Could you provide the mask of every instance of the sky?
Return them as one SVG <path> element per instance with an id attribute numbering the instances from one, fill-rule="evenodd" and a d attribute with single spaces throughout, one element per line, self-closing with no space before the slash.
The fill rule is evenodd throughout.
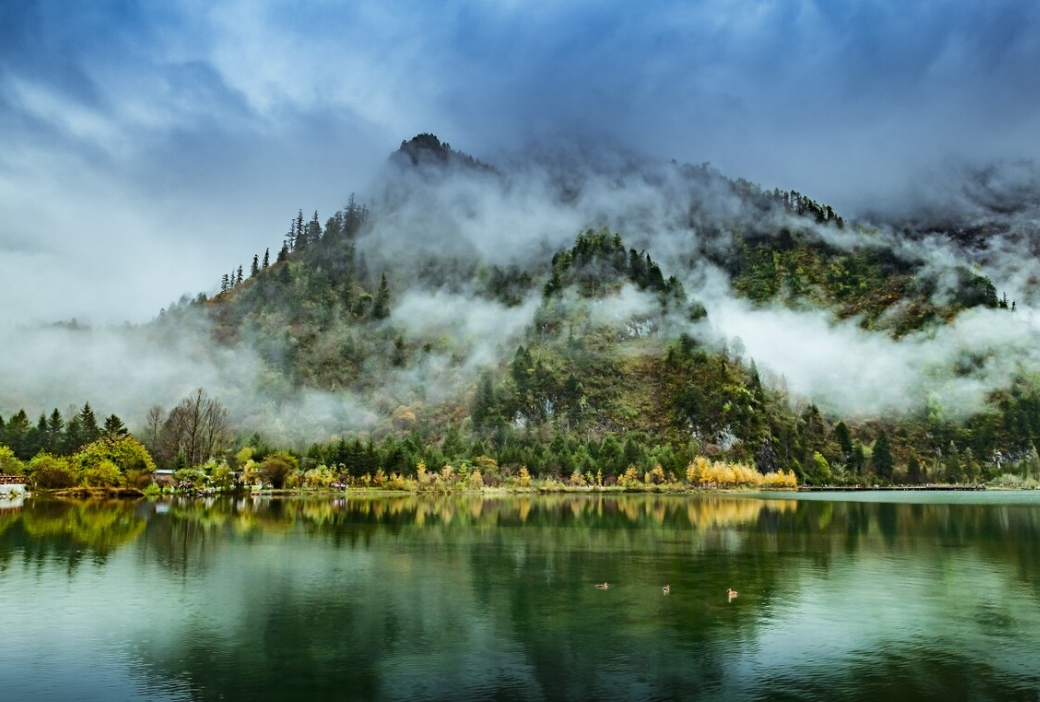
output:
<path id="1" fill-rule="evenodd" d="M 729 176 L 802 192 L 852 215 L 927 194 L 930 184 L 961 165 L 1037 159 L 1040 143 L 1040 5 L 1030 0 L 695 0 L 691 1 L 409 0 L 260 0 L 132 2 L 128 0 L 3 0 L 0 14 L 0 325 L 75 319 L 95 324 L 147 321 L 180 295 L 216 291 L 222 273 L 279 244 L 298 208 L 327 218 L 356 192 L 363 200 L 392 149 L 418 132 L 433 132 L 457 148 L 491 162 L 539 144 L 603 143 L 656 158 L 711 164 Z"/>

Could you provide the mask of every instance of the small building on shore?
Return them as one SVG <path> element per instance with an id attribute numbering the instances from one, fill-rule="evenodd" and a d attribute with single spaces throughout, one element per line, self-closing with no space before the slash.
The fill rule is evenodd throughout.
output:
<path id="1" fill-rule="evenodd" d="M 0 494 L 9 495 L 21 495 L 25 493 L 25 488 L 26 484 L 24 476 L 0 474 Z"/>
<path id="2" fill-rule="evenodd" d="M 175 471 L 170 469 L 157 469 L 152 472 L 152 477 L 154 482 L 161 487 L 172 487 L 176 485 Z"/>

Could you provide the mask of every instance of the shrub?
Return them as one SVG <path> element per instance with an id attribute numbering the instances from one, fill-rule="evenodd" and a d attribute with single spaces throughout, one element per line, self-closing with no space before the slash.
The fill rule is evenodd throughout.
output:
<path id="1" fill-rule="evenodd" d="M 336 476 L 327 466 L 321 465 L 305 472 L 303 482 L 306 487 L 315 488 L 330 488 L 336 481 Z"/>
<path id="2" fill-rule="evenodd" d="M 1036 478 L 1030 477 L 1024 478 L 1018 475 L 1009 473 L 1005 473 L 991 480 L 988 485 L 992 487 L 1020 489 L 1037 489 L 1040 485 Z"/>
<path id="3" fill-rule="evenodd" d="M 5 445 L 0 444 L 0 473 L 11 475 L 22 475 L 24 470 L 24 464 L 14 454 L 11 448 Z"/>
<path id="4" fill-rule="evenodd" d="M 258 471 L 263 480 L 276 489 L 282 489 L 290 475 L 296 470 L 298 465 L 296 459 L 286 452 L 278 451 L 268 456 L 258 467 Z"/>
<path id="5" fill-rule="evenodd" d="M 72 487 L 76 484 L 76 474 L 66 458 L 40 453 L 29 462 L 29 474 L 34 485 L 41 489 L 60 489 Z"/>
<path id="6" fill-rule="evenodd" d="M 637 469 L 633 466 L 629 466 L 624 473 L 617 477 L 617 484 L 622 487 L 627 488 L 633 487 L 639 485 L 640 482 Z"/>
<path id="7" fill-rule="evenodd" d="M 767 473 L 763 478 L 762 486 L 777 488 L 797 488 L 798 484 L 798 479 L 793 471 L 787 472 L 781 471 Z"/>
<path id="8" fill-rule="evenodd" d="M 521 466 L 518 473 L 516 481 L 518 486 L 525 488 L 530 486 L 531 480 L 530 475 L 526 466 Z"/>
<path id="9" fill-rule="evenodd" d="M 729 463 L 719 461 L 712 463 L 704 457 L 697 457 L 688 467 L 686 471 L 687 480 L 694 485 L 722 488 L 737 487 L 760 487 L 767 484 L 767 478 L 748 465 Z M 778 474 L 769 474 L 774 476 L 773 481 L 779 480 L 785 488 L 788 481 L 794 480 L 793 472 L 788 478 L 782 471 Z M 795 481 L 790 486 L 796 485 Z M 785 476 L 781 479 L 777 476 Z"/>
<path id="10" fill-rule="evenodd" d="M 97 466 L 106 461 L 113 464 L 122 473 L 129 471 L 144 471 L 150 474 L 155 470 L 155 464 L 147 450 L 143 445 L 131 436 L 118 438 L 105 437 L 86 445 L 71 458 L 72 465 L 81 472 Z"/>
<path id="11" fill-rule="evenodd" d="M 123 483 L 123 476 L 118 466 L 113 462 L 109 460 L 100 460 L 102 461 L 89 466 L 82 471 L 81 480 L 84 485 L 90 487 L 120 487 Z"/>
<path id="12" fill-rule="evenodd" d="M 126 472 L 125 479 L 126 485 L 139 489 L 143 489 L 153 483 L 152 476 L 150 472 L 140 469 L 133 469 Z"/>

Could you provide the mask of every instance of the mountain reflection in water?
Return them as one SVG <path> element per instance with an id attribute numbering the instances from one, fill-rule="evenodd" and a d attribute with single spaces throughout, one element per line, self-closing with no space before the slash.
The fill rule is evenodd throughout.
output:
<path id="1" fill-rule="evenodd" d="M 982 504 L 949 504 L 934 496 L 909 504 L 716 496 L 351 497 L 332 499 L 238 499 L 80 502 L 28 499 L 21 508 L 0 510 L 0 591 L 20 604 L 0 609 L 4 643 L 0 673 L 9 699 L 518 699 L 1035 699 L 1040 692 L 1034 653 L 1040 649 L 1040 503 L 1032 496 L 980 498 Z"/>

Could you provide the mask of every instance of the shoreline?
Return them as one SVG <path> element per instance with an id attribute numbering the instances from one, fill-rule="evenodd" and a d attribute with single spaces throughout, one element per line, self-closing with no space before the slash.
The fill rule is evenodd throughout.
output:
<path id="1" fill-rule="evenodd" d="M 31 494 L 74 499 L 94 499 L 98 498 L 127 499 L 177 497 L 341 497 L 353 495 L 360 496 L 420 496 L 443 497 L 453 495 L 500 497 L 506 496 L 565 495 L 689 495 L 774 493 L 783 494 L 816 493 L 943 492 L 974 492 L 1015 490 L 1015 488 L 990 487 L 983 484 L 971 485 L 904 485 L 882 486 L 799 486 L 795 488 L 725 488 L 682 486 L 650 486 L 646 487 L 612 486 L 496 487 L 473 489 L 435 490 L 401 490 L 367 487 L 331 488 L 290 488 L 257 490 L 239 489 L 228 491 L 171 491 L 151 495 L 138 488 L 100 488 L 80 487 L 51 490 L 45 489 L 34 490 Z"/>

